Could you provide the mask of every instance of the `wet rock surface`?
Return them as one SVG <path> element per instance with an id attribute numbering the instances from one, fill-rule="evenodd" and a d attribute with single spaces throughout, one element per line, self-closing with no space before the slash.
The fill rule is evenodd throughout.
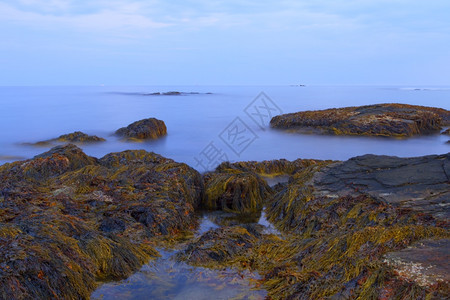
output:
<path id="1" fill-rule="evenodd" d="M 114 133 L 117 135 L 125 138 L 141 140 L 146 139 L 156 139 L 163 136 L 167 134 L 167 129 L 165 123 L 161 120 L 154 118 L 149 118 L 147 119 L 139 120 L 125 127 L 119 129 Z"/>
<path id="2" fill-rule="evenodd" d="M 273 128 L 294 130 L 299 132 L 310 133 L 345 135 L 357 135 L 378 136 L 401 137 L 408 137 L 416 135 L 432 133 L 438 133 L 442 127 L 450 125 L 450 112 L 444 109 L 420 106 L 401 104 L 377 104 L 373 105 L 355 107 L 335 108 L 316 111 L 306 111 L 275 116 L 270 123 Z"/>
<path id="3" fill-rule="evenodd" d="M 88 298 L 99 280 L 120 279 L 130 275 L 158 253 L 152 245 L 154 239 L 160 236 L 174 236 L 183 231 L 188 231 L 197 225 L 194 210 L 200 203 L 203 191 L 203 184 L 200 174 L 186 165 L 146 151 L 127 151 L 109 154 L 100 159 L 87 156 L 77 146 L 69 145 L 57 147 L 30 160 L 6 164 L 0 167 L 0 295 L 6 299 L 39 298 Z"/>

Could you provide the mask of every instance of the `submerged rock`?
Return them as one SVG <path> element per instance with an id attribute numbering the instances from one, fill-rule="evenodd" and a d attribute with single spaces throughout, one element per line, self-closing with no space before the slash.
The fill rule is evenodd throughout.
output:
<path id="1" fill-rule="evenodd" d="M 188 166 L 146 151 L 127 151 L 109 154 L 100 159 L 88 156 L 73 144 L 57 147 L 32 159 L 0 166 L 0 246 L 0 295 L 6 299 L 39 298 L 88 298 L 99 280 L 121 279 L 132 274 L 158 253 L 152 246 L 153 240 L 160 236 L 174 236 L 183 231 L 187 231 L 196 227 L 196 216 L 193 211 L 200 203 L 203 191 L 203 184 L 200 174 Z"/>
<path id="2" fill-rule="evenodd" d="M 420 106 L 401 104 L 378 104 L 358 107 L 337 108 L 315 111 L 308 111 L 285 114 L 273 117 L 270 123 L 273 128 L 294 130 L 301 132 L 308 132 L 341 135 L 357 135 L 378 136 L 401 137 L 408 137 L 416 135 L 439 132 L 443 126 L 450 125 L 450 112 L 444 109 Z"/>
<path id="3" fill-rule="evenodd" d="M 161 120 L 154 118 L 142 119 L 144 120 L 137 121 L 125 127 L 118 129 L 115 133 L 116 135 L 132 139 L 156 139 L 167 134 L 167 129 L 165 123 Z"/>

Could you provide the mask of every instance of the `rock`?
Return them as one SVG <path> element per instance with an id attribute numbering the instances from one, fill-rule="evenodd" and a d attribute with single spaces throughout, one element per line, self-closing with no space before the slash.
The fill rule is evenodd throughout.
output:
<path id="1" fill-rule="evenodd" d="M 406 297 L 415 299 L 432 298 L 447 298 L 450 284 L 446 279 L 436 285 L 434 280 L 422 281 L 399 276 L 400 265 L 416 266 L 420 263 L 426 265 L 424 260 L 420 261 L 414 251 L 402 250 L 409 246 L 413 248 L 424 241 L 448 239 L 448 212 L 449 190 L 448 170 L 449 154 L 410 158 L 367 155 L 354 158 L 344 162 L 332 162 L 313 165 L 295 174 L 289 184 L 268 201 L 266 212 L 269 219 L 277 228 L 293 237 L 284 252 L 294 252 L 284 263 L 294 263 L 298 271 L 289 273 L 292 279 L 289 284 L 272 287 L 270 283 L 277 282 L 287 275 L 284 269 L 280 272 L 276 267 L 265 275 L 269 291 L 275 288 L 274 298 L 303 298 L 307 299 L 326 298 L 387 298 L 392 299 Z M 438 242 L 428 253 L 433 253 L 435 261 L 447 261 L 445 243 Z M 419 278 L 441 278 L 442 270 L 428 268 L 429 273 Z M 401 256 L 401 264 L 395 264 L 387 259 Z"/>
<path id="2" fill-rule="evenodd" d="M 208 93 L 192 92 L 184 92 L 174 91 L 170 91 L 168 92 L 155 92 L 142 94 L 140 93 L 124 93 L 126 94 L 130 94 L 134 95 L 139 94 L 137 95 L 152 96 L 172 96 L 191 95 L 199 95 L 203 94 L 208 95 L 213 94 L 209 92 Z"/>
<path id="3" fill-rule="evenodd" d="M 408 137 L 416 135 L 439 132 L 442 126 L 446 126 L 450 124 L 450 112 L 444 109 L 420 106 L 401 104 L 378 104 L 358 107 L 337 108 L 315 111 L 308 111 L 286 114 L 273 117 L 270 123 L 272 128 L 287 129 L 302 132 L 308 132 L 325 134 L 346 135 L 386 136 L 391 137 Z"/>
<path id="4" fill-rule="evenodd" d="M 449 207 L 450 203 L 450 153 L 442 155 L 433 155 L 420 157 L 404 158 L 389 156 L 366 155 L 356 157 L 344 162 L 330 165 L 314 175 L 312 182 L 315 190 L 315 194 L 330 197 L 337 197 L 347 195 L 357 195 L 366 194 L 386 203 L 430 214 L 437 219 L 444 220 L 450 217 Z"/>
<path id="5" fill-rule="evenodd" d="M 163 95 L 180 95 L 183 93 L 176 91 L 171 91 L 167 92 L 164 92 Z"/>
<path id="6" fill-rule="evenodd" d="M 450 128 L 448 128 L 442 132 L 441 133 L 441 134 L 446 135 L 450 135 Z"/>
<path id="7" fill-rule="evenodd" d="M 171 238 L 195 228 L 197 223 L 195 208 L 199 206 L 203 196 L 203 182 L 199 173 L 188 166 L 146 151 L 127 151 L 109 154 L 100 159 L 87 156 L 77 146 L 69 145 L 56 147 L 29 160 L 0 165 L 0 296 L 7 299 L 40 298 L 88 299 L 100 280 L 118 280 L 129 276 L 158 253 L 152 246 L 162 235 Z"/>
<path id="8" fill-rule="evenodd" d="M 92 136 L 79 131 L 75 131 L 75 132 L 68 134 L 62 135 L 56 139 L 55 140 L 59 142 L 80 143 L 84 143 L 101 142 L 106 141 L 105 139 L 94 135 Z"/>
<path id="9" fill-rule="evenodd" d="M 202 206 L 207 209 L 212 210 L 218 209 L 230 212 L 241 213 L 252 213 L 259 212 L 263 205 L 264 199 L 270 194 L 270 188 L 265 181 L 256 174 L 251 172 L 247 172 L 231 169 L 222 169 L 219 171 L 207 173 L 203 176 L 205 183 L 205 199 Z"/>
<path id="10" fill-rule="evenodd" d="M 60 137 L 44 141 L 40 141 L 35 143 L 25 143 L 25 145 L 43 147 L 50 147 L 55 145 L 55 143 L 75 143 L 79 144 L 86 143 L 91 143 L 102 142 L 106 141 L 105 139 L 97 136 L 93 135 L 92 136 L 85 133 L 79 131 L 75 131 L 75 132 L 59 136 Z"/>
<path id="11" fill-rule="evenodd" d="M 257 162 L 256 161 L 238 162 L 234 163 L 226 162 L 221 163 L 216 169 L 218 171 L 230 169 L 234 169 L 243 171 L 248 172 L 253 172 L 263 176 L 291 175 L 305 168 L 315 164 L 321 161 L 310 159 L 298 159 L 294 161 L 289 161 L 285 159 L 279 159 L 281 160 L 276 160 Z"/>
<path id="12" fill-rule="evenodd" d="M 230 261 L 237 256 L 241 256 L 249 253 L 256 243 L 257 239 L 253 234 L 249 233 L 247 229 L 239 226 L 234 226 L 232 227 L 227 227 L 210 230 L 197 239 L 190 243 L 187 247 L 178 257 L 178 259 L 183 260 L 195 265 L 208 266 L 208 265 L 212 266 Z"/>
<path id="13" fill-rule="evenodd" d="M 244 172 L 252 172 L 258 174 L 273 190 L 278 191 L 284 187 L 291 179 L 294 174 L 301 171 L 306 168 L 313 165 L 332 161 L 324 161 L 309 159 L 298 159 L 294 161 L 289 161 L 285 159 L 278 160 L 275 160 L 258 162 L 254 161 L 240 162 L 233 163 L 227 162 L 222 163 L 216 168 L 216 172 L 231 170 L 238 170 Z"/>
<path id="14" fill-rule="evenodd" d="M 165 123 L 162 121 L 154 118 L 142 119 L 144 120 L 137 121 L 125 127 L 118 129 L 115 134 L 124 137 L 134 139 L 156 139 L 167 134 L 167 129 Z"/>
<path id="15" fill-rule="evenodd" d="M 396 252 L 390 252 L 384 257 L 387 264 L 393 266 L 397 275 L 407 280 L 414 281 L 419 285 L 424 287 L 429 286 L 436 285 L 440 283 L 450 283 L 450 239 L 442 239 L 440 240 L 422 240 L 413 244 L 407 248 Z"/>

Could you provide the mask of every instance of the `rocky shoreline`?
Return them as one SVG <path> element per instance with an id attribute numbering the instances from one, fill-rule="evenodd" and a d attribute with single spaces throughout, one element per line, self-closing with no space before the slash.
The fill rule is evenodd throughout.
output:
<path id="1" fill-rule="evenodd" d="M 270 299 L 333 298 L 437 299 L 449 296 L 448 242 L 450 238 L 448 225 L 450 154 L 408 158 L 368 155 L 356 157 L 343 162 L 311 160 L 223 163 L 214 171 L 202 175 L 187 165 L 144 151 L 127 151 L 109 154 L 99 159 L 88 156 L 74 144 L 56 147 L 34 158 L 0 166 L 0 296 L 11 299 L 54 298 L 88 298 L 101 282 L 126 278 L 145 264 L 159 255 L 157 248 L 176 247 L 180 250 L 174 259 L 191 265 L 214 269 L 232 268 L 260 273 L 259 284 L 267 290 Z M 213 220 L 217 227 L 197 236 L 192 235 L 198 225 L 198 212 L 205 209 L 224 211 Z M 257 221 L 263 210 L 281 234 L 268 233 Z M 271 187 L 263 179 L 279 177 L 287 179 Z"/>

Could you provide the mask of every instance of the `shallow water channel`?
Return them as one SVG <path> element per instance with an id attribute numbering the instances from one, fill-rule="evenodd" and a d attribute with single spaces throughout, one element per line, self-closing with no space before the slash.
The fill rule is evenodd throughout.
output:
<path id="1" fill-rule="evenodd" d="M 161 256 L 145 265 L 136 273 L 122 281 L 106 283 L 100 286 L 92 295 L 92 299 L 199 299 L 264 299 L 267 293 L 263 288 L 258 286 L 259 274 L 248 271 L 242 271 L 232 268 L 217 270 L 193 266 L 175 260 L 175 255 L 182 247 L 176 246 L 172 249 L 157 249 Z M 213 221 L 219 217 L 217 212 L 202 214 L 199 227 L 194 236 L 199 236 L 208 230 L 221 227 Z M 273 233 L 275 229 L 266 219 L 263 211 L 258 223 L 264 226 L 267 231 Z"/>

